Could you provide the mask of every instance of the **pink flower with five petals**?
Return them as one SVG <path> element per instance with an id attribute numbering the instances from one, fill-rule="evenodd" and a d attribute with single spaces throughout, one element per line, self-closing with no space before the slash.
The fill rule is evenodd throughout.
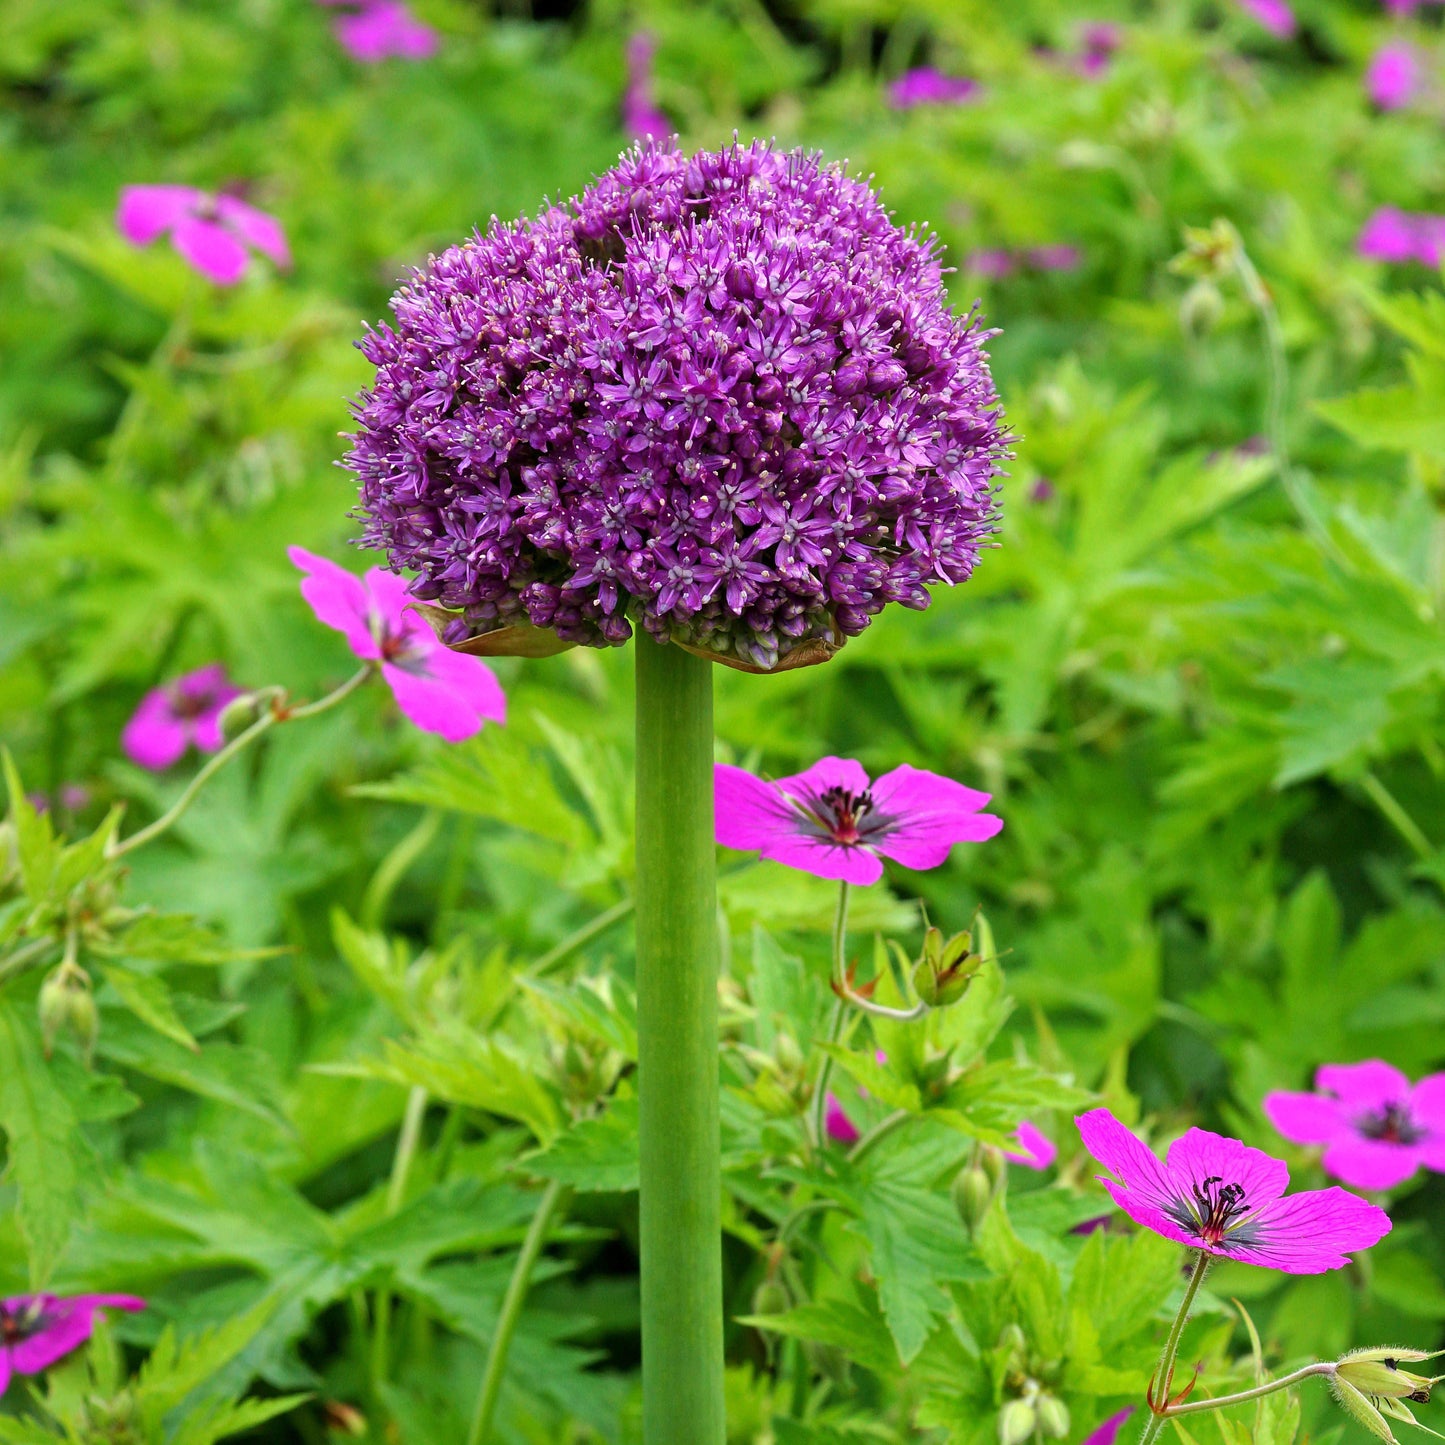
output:
<path id="1" fill-rule="evenodd" d="M 1215 1256 L 1297 1274 L 1313 1274 L 1349 1265 L 1348 1253 L 1368 1248 L 1389 1232 L 1392 1223 L 1384 1211 L 1339 1186 L 1283 1197 L 1289 1178 L 1286 1164 L 1238 1141 L 1193 1127 L 1170 1145 L 1163 1163 L 1105 1107 L 1082 1114 L 1075 1121 L 1087 1150 L 1116 1177 L 1097 1176 L 1116 1203 L 1133 1221 L 1164 1237 Z"/>
<path id="2" fill-rule="evenodd" d="M 882 877 L 882 856 L 915 870 L 940 867 L 957 841 L 981 842 L 994 836 L 1003 826 L 1001 818 L 981 812 L 991 796 L 938 775 L 903 764 L 871 783 L 860 762 L 829 756 L 799 774 L 768 782 L 734 766 L 715 766 L 716 839 L 723 846 L 751 852 L 818 876 L 866 887 Z"/>
<path id="3" fill-rule="evenodd" d="M 1263 1110 L 1280 1134 L 1297 1144 L 1325 1146 L 1322 1163 L 1326 1172 L 1359 1189 L 1386 1190 L 1406 1181 L 1421 1167 L 1445 1173 L 1445 1073 L 1430 1075 L 1413 1085 L 1406 1076 L 1387 1062 L 1373 1060 L 1349 1065 L 1325 1065 L 1316 1072 L 1314 1093 L 1275 1091 L 1264 1097 Z"/>
<path id="4" fill-rule="evenodd" d="M 365 64 L 376 64 L 392 57 L 420 61 L 436 54 L 440 39 L 434 29 L 416 18 L 402 0 L 321 0 L 326 5 L 344 4 L 355 7 L 338 15 L 332 25 L 339 44 L 356 60 Z"/>
<path id="5" fill-rule="evenodd" d="M 63 1298 L 44 1293 L 0 1299 L 0 1395 L 4 1395 L 13 1376 L 36 1374 L 48 1368 L 90 1338 L 97 1309 L 114 1308 L 135 1312 L 145 1308 L 145 1301 L 137 1297 L 114 1294 L 90 1294 Z"/>
<path id="6" fill-rule="evenodd" d="M 275 218 L 227 194 L 213 195 L 192 187 L 176 185 L 132 185 L 122 189 L 116 220 L 121 234 L 135 246 L 147 245 L 169 230 L 174 248 L 192 267 L 220 285 L 237 284 L 248 265 L 248 246 L 270 257 L 279 267 L 288 268 L 292 259 L 282 228 Z"/>
<path id="7" fill-rule="evenodd" d="M 216 752 L 223 744 L 219 719 L 226 705 L 242 691 L 231 683 L 222 664 L 214 663 L 186 674 L 146 694 L 121 733 L 122 748 L 135 764 L 159 772 L 175 764 L 192 744 L 202 752 Z"/>
<path id="8" fill-rule="evenodd" d="M 506 722 L 506 698 L 494 674 L 481 660 L 451 651 L 438 640 L 423 619 L 410 608 L 406 579 L 380 568 L 372 568 L 361 578 L 325 558 L 293 545 L 287 556 L 305 575 L 300 591 L 320 621 L 342 633 L 356 657 L 377 663 L 403 714 L 421 728 L 456 743 L 477 733 L 485 721 Z"/>

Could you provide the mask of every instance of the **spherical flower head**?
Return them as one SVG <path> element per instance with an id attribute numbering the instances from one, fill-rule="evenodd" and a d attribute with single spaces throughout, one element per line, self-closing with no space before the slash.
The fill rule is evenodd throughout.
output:
<path id="1" fill-rule="evenodd" d="M 1339 1187 L 1284 1196 L 1289 1177 L 1286 1164 L 1238 1141 L 1193 1127 L 1171 1144 L 1162 1162 L 1106 1108 L 1097 1108 L 1075 1120 L 1086 1149 L 1115 1177 L 1098 1176 L 1117 1205 L 1136 1223 L 1164 1237 L 1212 1255 L 1296 1274 L 1318 1273 L 1348 1265 L 1350 1253 L 1372 1246 L 1392 1228 L 1386 1212 Z"/>
<path id="2" fill-rule="evenodd" d="M 1370 1190 L 1388 1190 L 1410 1179 L 1420 1167 L 1445 1173 L 1445 1073 L 1433 1074 L 1412 1085 L 1402 1072 L 1382 1060 L 1372 1060 L 1350 1065 L 1325 1065 L 1316 1072 L 1316 1093 L 1272 1092 L 1263 1101 L 1263 1111 L 1283 1137 L 1299 1144 L 1324 1146 L 1322 1161 L 1325 1171 L 1353 1187 Z"/>
<path id="3" fill-rule="evenodd" d="M 40 1373 L 92 1337 L 96 1312 L 105 1307 L 135 1312 L 145 1308 L 144 1300 L 129 1295 L 97 1294 L 63 1297 L 47 1294 L 32 1294 L 0 1300 L 0 1396 L 4 1395 L 13 1376 Z"/>
<path id="4" fill-rule="evenodd" d="M 976 318 L 949 311 L 934 239 L 896 226 L 869 186 L 815 156 L 757 144 L 690 156 L 656 142 L 636 149 L 580 196 L 529 221 L 499 225 L 434 259 L 392 298 L 395 318 L 360 343 L 378 376 L 359 401 L 349 466 L 358 476 L 367 543 L 386 550 L 392 569 L 417 571 L 412 594 L 459 613 L 444 633 L 449 645 L 506 651 L 518 633 L 542 628 L 569 644 L 617 645 L 639 624 L 652 635 L 756 671 L 824 659 L 890 601 L 925 608 L 931 586 L 965 581 L 995 524 L 994 481 L 1008 446 Z M 501 634 L 497 647 L 469 635 Z"/>

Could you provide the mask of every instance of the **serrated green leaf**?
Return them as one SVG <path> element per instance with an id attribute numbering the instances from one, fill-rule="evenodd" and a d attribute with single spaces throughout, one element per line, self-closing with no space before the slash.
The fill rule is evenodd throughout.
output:
<path id="1" fill-rule="evenodd" d="M 636 1098 L 624 1093 L 614 1097 L 603 1114 L 579 1121 L 555 1138 L 545 1150 L 525 1156 L 522 1166 L 527 1172 L 560 1182 L 582 1192 L 631 1192 L 639 1188 L 638 1107 Z"/>
<path id="2" fill-rule="evenodd" d="M 876 1305 L 861 1305 L 843 1299 L 800 1305 L 782 1314 L 758 1316 L 748 1315 L 736 1317 L 736 1322 L 760 1330 L 838 1348 L 857 1364 L 888 1379 L 897 1370 L 897 1354 L 893 1338 Z"/>
<path id="3" fill-rule="evenodd" d="M 200 1053 L 200 1046 L 177 1014 L 170 990 L 159 976 L 138 973 L 119 965 L 103 965 L 99 971 L 126 1008 L 149 1027 L 195 1053 Z"/>

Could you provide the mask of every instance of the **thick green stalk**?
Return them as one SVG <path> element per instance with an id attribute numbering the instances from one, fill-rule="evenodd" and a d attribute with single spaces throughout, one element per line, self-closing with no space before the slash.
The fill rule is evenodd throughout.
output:
<path id="1" fill-rule="evenodd" d="M 1153 1383 L 1156 1403 L 1162 1406 L 1168 1402 L 1179 1344 L 1196 1296 L 1210 1262 L 1210 1254 L 1201 1249 L 1197 1254 L 1192 1272 L 1179 1309 L 1168 1336 Z M 1151 1413 L 1139 1445 L 1152 1445 L 1162 1430 L 1166 1416 L 1156 1411 Z"/>
<path id="2" fill-rule="evenodd" d="M 725 1434 L 721 1252 L 716 892 L 713 787 L 712 663 L 641 635 L 636 643 L 637 825 L 636 909 L 640 1117 L 640 1222 L 644 1445 L 723 1445 Z"/>

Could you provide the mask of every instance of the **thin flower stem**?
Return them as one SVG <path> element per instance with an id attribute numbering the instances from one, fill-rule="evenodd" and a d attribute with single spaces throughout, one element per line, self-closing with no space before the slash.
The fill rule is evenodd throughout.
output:
<path id="1" fill-rule="evenodd" d="M 409 1177 L 418 1147 L 428 1101 L 427 1090 L 415 1085 L 409 1092 L 394 1154 L 384 1207 L 384 1218 L 390 1218 L 398 1213 L 404 1201 Z M 374 1304 L 372 1333 L 371 1380 L 373 1393 L 379 1393 L 381 1385 L 386 1381 L 389 1369 L 389 1335 L 392 1300 L 389 1287 L 385 1284 L 378 1290 Z"/>
<path id="2" fill-rule="evenodd" d="M 622 900 L 577 929 L 545 953 L 534 963 L 529 971 L 532 976 L 541 976 L 549 972 L 634 911 L 635 903 L 632 898 Z"/>
<path id="3" fill-rule="evenodd" d="M 874 1016 L 886 1018 L 897 1021 L 912 1021 L 922 1017 L 929 1011 L 929 1006 L 921 1001 L 911 1008 L 904 1009 L 878 1004 L 856 993 L 844 983 L 835 983 L 834 987 L 838 997 L 859 1010 Z"/>
<path id="4" fill-rule="evenodd" d="M 1167 1401 L 1180 1340 L 1196 1296 L 1208 1267 L 1211 1258 L 1206 1250 L 1199 1250 L 1177 1315 L 1172 1325 L 1154 1377 L 1153 1389 L 1157 1391 L 1159 1400 Z M 1161 1432 L 1166 1416 L 1152 1410 L 1139 1445 L 1152 1445 Z"/>
<path id="5" fill-rule="evenodd" d="M 1367 770 L 1361 776 L 1360 785 L 1366 794 L 1420 859 L 1430 858 L 1436 851 L 1429 839 L 1410 814 L 1373 772 Z"/>
<path id="6" fill-rule="evenodd" d="M 1231 1395 L 1193 1401 L 1168 1408 L 1166 1412 L 1166 1418 L 1223 1408 L 1257 1399 L 1272 1393 L 1292 1386 L 1314 1376 L 1332 1376 L 1337 1368 L 1336 1362 L 1315 1362 L 1278 1379 Z"/>
<path id="7" fill-rule="evenodd" d="M 276 707 L 274 701 L 256 721 L 211 757 L 198 771 L 171 807 L 160 817 L 127 838 L 113 843 L 107 851 L 111 859 L 121 857 L 161 835 L 179 820 L 212 777 L 230 761 L 279 722 L 301 720 L 317 715 L 338 704 L 373 674 L 373 664 L 368 663 L 334 692 L 311 704 L 289 709 Z"/>
<path id="8" fill-rule="evenodd" d="M 42 957 L 54 947 L 56 940 L 51 936 L 45 936 L 33 940 L 17 949 L 7 957 L 0 961 L 0 981 L 23 971 L 38 959 Z"/>
<path id="9" fill-rule="evenodd" d="M 509 1281 L 489 1349 L 482 1379 L 467 1438 L 467 1445 L 486 1445 L 504 1374 L 510 1346 L 530 1285 L 532 1272 L 555 1214 L 564 1202 L 564 1185 L 554 1180 L 547 1185 L 529 1227 Z"/>
<path id="10" fill-rule="evenodd" d="M 850 1163 L 855 1163 L 862 1159 L 876 1144 L 914 1117 L 907 1109 L 899 1109 L 885 1117 L 860 1137 L 850 1150 L 847 1158 Z"/>
<path id="11" fill-rule="evenodd" d="M 846 988 L 846 940 L 850 887 L 846 880 L 840 880 L 832 937 L 831 983 L 837 997 L 832 1009 L 825 1041 L 835 1045 L 841 1035 L 844 1018 L 843 992 Z M 831 1075 L 832 1061 L 826 1053 L 822 1059 L 811 1107 L 811 1137 L 816 1148 L 821 1149 L 826 1139 L 827 1086 Z"/>
<path id="12" fill-rule="evenodd" d="M 441 825 L 441 812 L 436 809 L 426 809 L 418 823 L 401 838 L 384 857 L 367 887 L 361 907 L 361 923 L 368 930 L 379 930 L 384 923 L 387 906 L 398 884 L 435 837 Z"/>

